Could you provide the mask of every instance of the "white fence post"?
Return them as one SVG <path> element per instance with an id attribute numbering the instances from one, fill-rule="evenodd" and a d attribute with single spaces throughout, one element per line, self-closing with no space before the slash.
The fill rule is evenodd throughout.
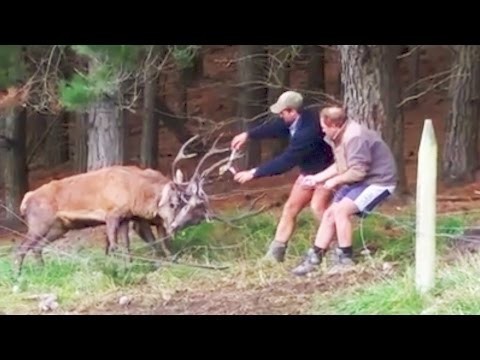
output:
<path id="1" fill-rule="evenodd" d="M 416 287 L 419 292 L 425 293 L 434 287 L 435 269 L 436 235 L 436 203 L 437 181 L 437 143 L 433 126 L 431 119 L 426 119 L 424 125 L 418 156 L 417 181 L 416 208 L 416 249 L 415 258 L 416 280 Z"/>

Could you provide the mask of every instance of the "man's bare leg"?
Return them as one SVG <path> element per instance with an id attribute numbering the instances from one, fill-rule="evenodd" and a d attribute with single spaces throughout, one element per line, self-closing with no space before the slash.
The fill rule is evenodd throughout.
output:
<path id="1" fill-rule="evenodd" d="M 310 205 L 312 212 L 317 220 L 320 225 L 324 213 L 330 205 L 333 198 L 333 192 L 322 187 L 318 186 L 315 190 L 312 197 Z"/>
<path id="2" fill-rule="evenodd" d="M 321 249 L 325 251 L 327 250 L 331 242 L 334 238 L 336 232 L 335 219 L 335 211 L 338 204 L 332 204 L 327 210 L 324 214 L 319 228 L 318 229 L 315 239 L 314 246 Z"/>
<path id="3" fill-rule="evenodd" d="M 313 193 L 313 189 L 307 189 L 302 187 L 300 182 L 298 180 L 292 188 L 290 195 L 283 209 L 282 214 L 277 227 L 274 240 L 271 244 L 266 256 L 268 258 L 272 258 L 279 262 L 283 261 L 288 243 L 296 227 L 296 220 L 301 211 L 305 208 L 312 198 Z"/>
<path id="4" fill-rule="evenodd" d="M 292 270 L 295 275 L 303 276 L 312 271 L 319 266 L 323 258 L 331 243 L 334 239 L 336 233 L 339 246 L 335 258 L 335 266 L 329 272 L 339 271 L 338 267 L 342 268 L 353 264 L 352 255 L 353 229 L 351 217 L 358 212 L 358 208 L 352 200 L 348 198 L 344 198 L 339 202 L 331 205 L 324 214 L 321 224 L 317 232 L 314 247 L 310 249 L 302 263 Z"/>
<path id="5" fill-rule="evenodd" d="M 328 208 L 323 215 L 320 225 L 318 229 L 313 247 L 309 249 L 305 257 L 299 265 L 291 271 L 296 275 L 302 276 L 312 271 L 319 266 L 325 253 L 334 237 L 336 231 L 335 222 L 335 212 L 338 204 L 334 203 Z"/>
<path id="6" fill-rule="evenodd" d="M 349 198 L 344 198 L 339 202 L 334 214 L 335 220 L 336 231 L 338 242 L 338 247 L 335 260 L 336 264 L 341 266 L 346 265 L 353 265 L 353 259 L 352 261 L 353 253 L 352 249 L 353 241 L 353 233 L 352 216 L 360 211 L 354 201 Z"/>
<path id="7" fill-rule="evenodd" d="M 276 229 L 275 240 L 285 244 L 289 241 L 296 227 L 296 220 L 301 211 L 308 205 L 312 197 L 313 191 L 308 189 L 304 189 L 299 185 L 294 185 L 287 201 L 283 209 L 281 217 Z"/>

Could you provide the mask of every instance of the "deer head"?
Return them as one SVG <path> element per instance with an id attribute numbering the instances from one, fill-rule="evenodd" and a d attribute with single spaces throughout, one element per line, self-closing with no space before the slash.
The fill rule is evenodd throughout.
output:
<path id="1" fill-rule="evenodd" d="M 210 149 L 199 161 L 191 178 L 188 182 L 183 182 L 183 173 L 179 170 L 175 171 L 175 167 L 180 159 L 191 158 L 197 154 L 184 155 L 184 149 L 199 136 L 197 134 L 183 145 L 172 165 L 172 173 L 174 173 L 174 182 L 181 200 L 181 205 L 170 227 L 170 231 L 173 232 L 185 227 L 198 224 L 203 221 L 210 221 L 212 215 L 209 204 L 209 199 L 204 189 L 205 182 L 208 176 L 211 172 L 225 163 L 232 160 L 232 158 L 228 156 L 220 160 L 201 172 L 201 168 L 209 157 L 231 151 L 229 147 L 225 148 L 218 148 L 217 145 L 222 135 L 217 138 Z M 233 157 L 233 161 L 241 156 L 237 154 Z"/>

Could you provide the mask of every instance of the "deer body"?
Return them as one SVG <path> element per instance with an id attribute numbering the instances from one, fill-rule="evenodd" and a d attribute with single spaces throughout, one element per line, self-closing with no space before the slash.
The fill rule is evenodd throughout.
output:
<path id="1" fill-rule="evenodd" d="M 27 239 L 20 245 L 17 255 L 17 264 L 20 270 L 24 257 L 31 248 L 41 262 L 41 252 L 44 245 L 57 239 L 70 230 L 106 224 L 108 244 L 106 252 L 113 251 L 116 247 L 118 231 L 121 225 L 126 226 L 128 237 L 128 220 L 136 220 L 148 224 L 153 223 L 157 226 L 163 225 L 169 233 L 169 227 L 175 216 L 175 210 L 180 204 L 178 189 L 173 182 L 160 173 L 150 169 L 144 170 L 130 166 L 113 166 L 49 182 L 41 186 L 37 189 L 26 193 L 22 201 L 20 208 L 21 215 L 25 218 L 28 228 Z"/>
<path id="2" fill-rule="evenodd" d="M 16 263 L 20 274 L 24 258 L 28 250 L 32 250 L 42 264 L 42 246 L 59 238 L 69 230 L 78 229 L 105 224 L 108 243 L 106 250 L 107 254 L 116 249 L 118 233 L 125 237 L 129 252 L 128 221 L 134 221 L 134 228 L 145 241 L 150 242 L 154 240 L 150 225 L 155 225 L 159 236 L 167 234 L 161 243 L 165 253 L 169 254 L 165 241 L 176 231 L 210 218 L 208 196 L 202 188 L 208 174 L 221 165 L 233 159 L 232 157 L 222 159 L 200 173 L 200 168 L 208 157 L 229 151 L 229 148 L 220 149 L 216 147 L 219 138 L 214 143 L 212 147 L 199 162 L 189 182 L 183 182 L 183 173 L 179 170 L 175 171 L 175 166 L 180 160 L 191 158 L 197 154 L 184 154 L 185 148 L 200 136 L 196 135 L 183 145 L 172 164 L 172 180 L 154 169 L 142 169 L 135 166 L 111 166 L 53 181 L 25 194 L 20 207 L 21 215 L 25 218 L 28 228 L 27 238 L 20 245 L 17 251 Z"/>

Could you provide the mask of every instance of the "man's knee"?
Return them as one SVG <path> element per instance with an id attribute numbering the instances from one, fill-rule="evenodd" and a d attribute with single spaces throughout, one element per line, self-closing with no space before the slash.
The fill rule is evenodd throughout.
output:
<path id="1" fill-rule="evenodd" d="M 322 221 L 323 222 L 330 223 L 334 223 L 335 221 L 335 215 L 337 206 L 336 205 L 338 204 L 333 204 L 325 210 L 323 214 Z"/>
<path id="2" fill-rule="evenodd" d="M 326 210 L 326 207 L 322 204 L 320 204 L 312 203 L 310 206 L 312 212 L 317 219 L 321 219 L 323 216 Z"/>
<path id="3" fill-rule="evenodd" d="M 292 201 L 288 200 L 283 209 L 283 216 L 292 217 L 293 217 L 297 216 L 300 212 L 302 210 L 303 206 L 301 203 L 294 201 Z"/>
<path id="4" fill-rule="evenodd" d="M 320 189 L 317 189 L 314 194 L 312 198 L 312 200 L 310 206 L 313 213 L 317 218 L 321 219 L 321 218 L 326 210 L 330 205 L 332 201 L 333 194 L 329 191 Z"/>
<path id="5" fill-rule="evenodd" d="M 333 210 L 333 215 L 336 221 L 340 219 L 348 219 L 353 215 L 357 213 L 358 213 L 358 209 L 353 201 L 347 198 L 346 198 L 341 201 L 338 203 L 334 205 L 336 205 Z"/>
<path id="6" fill-rule="evenodd" d="M 320 219 L 328 209 L 330 204 L 330 200 L 326 198 L 324 199 L 319 200 L 315 201 L 312 201 L 310 205 L 311 210 L 315 216 Z"/>

